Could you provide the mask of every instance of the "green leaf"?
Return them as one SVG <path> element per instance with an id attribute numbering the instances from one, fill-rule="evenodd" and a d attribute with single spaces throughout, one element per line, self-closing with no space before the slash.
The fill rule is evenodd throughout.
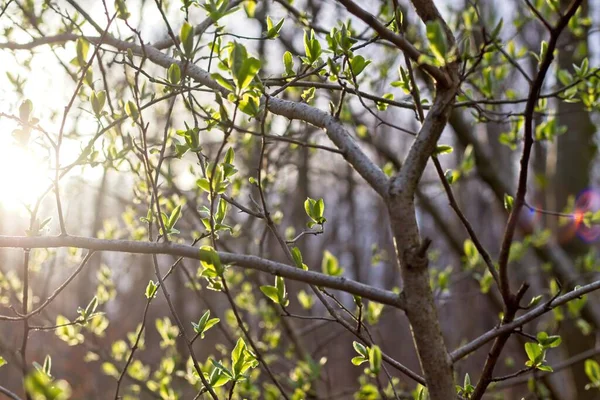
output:
<path id="1" fill-rule="evenodd" d="M 310 34 L 305 31 L 304 34 L 304 45 L 306 57 L 306 63 L 310 65 L 314 64 L 318 60 L 321 55 L 322 51 L 321 46 L 319 42 L 315 37 L 315 32 L 311 28 Z"/>
<path id="2" fill-rule="evenodd" d="M 243 339 L 240 337 L 237 342 L 236 345 L 232 351 L 231 356 L 232 364 L 232 368 L 235 379 L 236 378 L 243 373 L 245 361 L 245 357 L 246 345 Z"/>
<path id="3" fill-rule="evenodd" d="M 92 91 L 90 96 L 90 100 L 92 107 L 92 109 L 96 117 L 100 116 L 105 104 L 106 98 L 106 91 L 102 90 L 103 91 L 95 92 L 97 91 Z"/>
<path id="4" fill-rule="evenodd" d="M 235 157 L 235 153 L 233 147 L 229 147 L 225 155 L 224 159 L 224 163 L 228 164 L 233 165 Z"/>
<path id="5" fill-rule="evenodd" d="M 126 4 L 126 0 L 115 0 L 114 5 L 115 3 L 115 8 L 117 12 L 117 17 L 120 19 L 125 20 L 129 18 L 130 14 L 128 11 Z"/>
<path id="6" fill-rule="evenodd" d="M 90 316 L 95 312 L 98 305 L 98 299 L 95 295 L 90 302 L 88 304 L 84 312 L 86 316 Z"/>
<path id="7" fill-rule="evenodd" d="M 447 182 L 451 185 L 455 182 L 457 181 L 460 176 L 460 172 L 455 170 L 449 169 L 447 170 L 446 170 L 444 175 Z"/>
<path id="8" fill-rule="evenodd" d="M 535 336 L 538 341 L 539 346 L 543 348 L 553 348 L 557 347 L 561 344 L 562 340 L 560 336 L 558 335 L 549 335 L 545 332 L 540 332 Z"/>
<path id="9" fill-rule="evenodd" d="M 277 289 L 278 303 L 283 306 L 287 306 L 287 294 L 284 280 L 282 277 L 278 276 L 275 279 L 275 286 Z"/>
<path id="10" fill-rule="evenodd" d="M 538 65 L 542 63 L 542 62 L 546 56 L 548 49 L 548 42 L 544 41 L 541 42 L 539 57 L 538 55 L 538 59 L 539 63 Z"/>
<path id="11" fill-rule="evenodd" d="M 87 56 L 89 48 L 89 44 L 86 40 L 82 38 L 78 38 L 76 42 L 76 51 L 78 64 L 81 68 L 82 67 L 87 63 Z"/>
<path id="12" fill-rule="evenodd" d="M 382 313 L 383 309 L 383 304 L 378 303 L 371 301 L 370 300 L 367 306 L 366 317 L 367 322 L 371 325 L 375 325 L 378 323 Z"/>
<path id="13" fill-rule="evenodd" d="M 304 309 L 309 310 L 313 307 L 314 303 L 314 297 L 303 290 L 302 290 L 297 293 L 297 297 L 300 304 Z"/>
<path id="14" fill-rule="evenodd" d="M 509 212 L 513 212 L 512 211 L 514 204 L 514 198 L 511 196 L 507 194 L 505 194 L 504 197 L 504 205 L 505 209 Z"/>
<path id="15" fill-rule="evenodd" d="M 220 74 L 218 73 L 214 73 L 210 75 L 220 85 L 230 91 L 234 91 L 234 86 L 231 84 L 229 80 L 228 80 Z"/>
<path id="16" fill-rule="evenodd" d="M 437 155 L 446 154 L 452 153 L 453 149 L 453 147 L 449 145 L 437 145 L 435 151 L 434 149 L 433 155 Z"/>
<path id="17" fill-rule="evenodd" d="M 540 295 L 532 298 L 528 306 L 529 307 L 534 307 L 539 304 L 542 298 L 542 296 Z"/>
<path id="18" fill-rule="evenodd" d="M 310 87 L 302 92 L 301 97 L 306 103 L 310 103 L 313 99 L 316 92 L 316 88 L 314 87 Z"/>
<path id="19" fill-rule="evenodd" d="M 503 26 L 503 19 L 501 18 L 496 26 L 490 34 L 491 40 L 495 40 L 498 36 Z"/>
<path id="20" fill-rule="evenodd" d="M 193 26 L 186 21 L 182 26 L 180 30 L 180 38 L 182 46 L 184 51 L 184 55 L 189 58 L 193 57 L 194 43 L 194 30 Z"/>
<path id="21" fill-rule="evenodd" d="M 312 219 L 315 219 L 313 218 L 314 214 L 314 205 L 316 202 L 316 201 L 310 198 L 307 198 L 304 203 L 304 208 L 307 215 Z"/>
<path id="22" fill-rule="evenodd" d="M 240 69 L 235 77 L 237 82 L 237 86 L 240 91 L 242 91 L 247 88 L 254 78 L 260 69 L 262 63 L 257 58 L 250 57 L 244 60 Z"/>
<path id="23" fill-rule="evenodd" d="M 52 360 L 50 355 L 46 355 L 44 361 L 42 368 L 42 370 L 47 376 L 52 377 L 51 372 L 52 364 Z"/>
<path id="24" fill-rule="evenodd" d="M 269 298 L 274 302 L 274 303 L 279 304 L 278 290 L 275 286 L 266 285 L 262 285 L 264 286 L 260 286 L 260 290 Z"/>
<path id="25" fill-rule="evenodd" d="M 208 179 L 204 178 L 199 178 L 196 182 L 197 186 L 206 192 L 211 193 L 210 182 Z"/>
<path id="26" fill-rule="evenodd" d="M 207 320 L 204 328 L 203 333 L 207 331 L 215 325 L 220 322 L 220 319 L 218 318 L 212 318 L 208 320 Z M 204 337 L 204 335 L 201 336 Z"/>
<path id="27" fill-rule="evenodd" d="M 282 28 L 284 21 L 283 17 L 277 24 L 273 25 L 271 18 L 267 16 L 267 31 L 265 35 L 266 39 L 274 39 L 278 37 L 279 33 Z"/>
<path id="28" fill-rule="evenodd" d="M 137 121 L 139 114 L 138 110 L 136 106 L 132 101 L 128 101 L 126 104 L 125 109 L 126 113 L 133 121 Z"/>
<path id="29" fill-rule="evenodd" d="M 376 106 L 379 111 L 383 111 L 387 110 L 388 106 L 388 103 L 380 101 L 379 100 L 376 104 Z M 385 93 L 382 97 L 387 100 L 391 100 L 390 101 L 394 100 L 394 96 L 393 93 Z"/>
<path id="30" fill-rule="evenodd" d="M 375 375 L 379 374 L 380 370 L 381 370 L 382 356 L 380 348 L 376 345 L 373 345 L 369 350 L 369 367 L 371 372 Z"/>
<path id="31" fill-rule="evenodd" d="M 219 276 L 223 275 L 224 269 L 221 263 L 220 258 L 217 252 L 210 246 L 202 246 L 199 250 L 199 256 L 202 267 L 206 270 L 213 271 Z"/>
<path id="32" fill-rule="evenodd" d="M 535 366 L 543 361 L 543 351 L 541 347 L 536 343 L 532 342 L 527 342 L 524 346 L 529 360 L 531 364 L 530 366 Z"/>
<path id="33" fill-rule="evenodd" d="M 357 353 L 364 357 L 368 357 L 368 351 L 366 347 L 362 344 L 356 341 L 353 341 L 353 347 Z"/>
<path id="34" fill-rule="evenodd" d="M 600 383 L 600 364 L 596 361 L 592 359 L 587 359 L 585 362 L 584 366 L 585 372 L 588 378 L 594 383 Z"/>
<path id="35" fill-rule="evenodd" d="M 536 368 L 541 371 L 548 372 L 553 372 L 553 370 L 551 366 L 547 365 L 538 365 Z"/>
<path id="36" fill-rule="evenodd" d="M 283 60 L 285 69 L 285 75 L 283 76 L 290 76 L 295 74 L 294 71 L 294 65 L 292 53 L 288 51 L 286 51 L 283 56 Z"/>
<path id="37" fill-rule="evenodd" d="M 158 284 L 151 280 L 150 280 L 146 288 L 145 293 L 146 298 L 149 299 L 154 298 L 156 295 L 158 287 Z"/>
<path id="38" fill-rule="evenodd" d="M 358 76 L 371 62 L 371 60 L 365 60 L 364 56 L 358 55 L 354 57 L 353 57 L 351 61 L 350 62 L 350 66 L 352 73 L 354 76 Z"/>
<path id="39" fill-rule="evenodd" d="M 179 65 L 175 63 L 172 63 L 168 70 L 168 79 L 171 84 L 175 85 L 179 84 L 179 83 L 181 79 L 181 71 Z"/>
<path id="40" fill-rule="evenodd" d="M 333 276 L 341 276 L 344 270 L 339 265 L 337 258 L 327 250 L 324 253 L 322 263 L 322 269 L 323 273 Z"/>
<path id="41" fill-rule="evenodd" d="M 1 367 L 7 364 L 7 362 L 1 355 L 0 357 L 0 367 Z"/>
<path id="42" fill-rule="evenodd" d="M 233 44 L 229 47 L 228 60 L 228 66 L 233 77 L 239 76 L 239 71 L 241 70 L 243 62 L 248 58 L 247 50 L 243 45 L 237 42 L 233 42 Z"/>
<path id="43" fill-rule="evenodd" d="M 181 205 L 178 205 L 172 212 L 166 225 L 166 227 L 168 230 L 172 229 L 181 216 Z"/>
<path id="44" fill-rule="evenodd" d="M 431 21 L 427 22 L 426 27 L 426 35 L 428 40 L 430 44 L 430 48 L 437 62 L 441 65 L 445 65 L 448 48 L 447 42 L 444 30 L 441 21 L 436 19 L 435 21 Z"/>
<path id="45" fill-rule="evenodd" d="M 358 366 L 368 361 L 367 358 L 366 358 L 362 356 L 356 356 L 351 359 L 352 364 Z"/>
<path id="46" fill-rule="evenodd" d="M 303 268 L 303 262 L 302 255 L 298 247 L 293 247 L 291 250 L 292 257 L 297 268 Z"/>
<path id="47" fill-rule="evenodd" d="M 205 337 L 205 333 L 213 326 L 221 320 L 218 318 L 214 318 L 210 319 L 210 310 L 207 310 L 202 316 L 197 324 L 192 322 L 193 327 L 195 332 L 199 334 L 202 339 Z"/>

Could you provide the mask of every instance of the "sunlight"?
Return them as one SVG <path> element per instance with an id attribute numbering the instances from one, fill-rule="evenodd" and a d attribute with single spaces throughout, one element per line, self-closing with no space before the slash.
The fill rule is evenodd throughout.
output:
<path id="1" fill-rule="evenodd" d="M 3 208 L 12 211 L 17 211 L 24 210 L 24 206 L 34 203 L 40 195 L 44 192 L 51 182 L 48 167 L 40 162 L 39 158 L 29 150 L 20 147 L 6 140 L 0 140 L 0 202 Z"/>

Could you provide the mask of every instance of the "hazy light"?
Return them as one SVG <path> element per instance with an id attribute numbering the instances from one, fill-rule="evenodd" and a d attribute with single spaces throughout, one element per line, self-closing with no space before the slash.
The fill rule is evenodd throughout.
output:
<path id="1" fill-rule="evenodd" d="M 42 164 L 38 157 L 29 150 L 3 140 L 0 143 L 0 202 L 4 209 L 13 210 L 24 209 L 24 205 L 29 205 L 34 203 L 37 199 L 48 187 L 51 183 L 50 176 L 47 166 Z"/>

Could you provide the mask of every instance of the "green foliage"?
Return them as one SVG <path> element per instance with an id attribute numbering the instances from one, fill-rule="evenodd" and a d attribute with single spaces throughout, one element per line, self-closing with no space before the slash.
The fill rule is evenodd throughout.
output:
<path id="1" fill-rule="evenodd" d="M 194 29 L 192 25 L 185 21 L 180 30 L 180 35 L 179 35 L 185 58 L 192 58 L 194 55 Z"/>
<path id="2" fill-rule="evenodd" d="M 528 359 L 525 364 L 526 366 L 531 368 L 549 372 L 553 371 L 549 365 L 545 364 L 546 360 L 546 352 L 548 349 L 558 347 L 561 343 L 561 338 L 557 335 L 549 335 L 545 332 L 539 332 L 536 337 L 537 342 L 531 342 L 525 343 L 525 349 Z"/>
<path id="3" fill-rule="evenodd" d="M 130 275 L 129 261 L 106 256 L 84 280 L 90 285 L 86 300 L 59 315 L 48 309 L 55 326 L 42 327 L 60 338 L 58 350 L 81 345 L 84 362 L 94 363 L 104 375 L 123 380 L 119 397 L 133 399 L 145 396 L 176 400 L 190 394 L 208 397 L 201 378 L 205 378 L 220 398 L 277 399 L 284 397 L 260 364 L 268 365 L 291 400 L 340 396 L 335 387 L 322 395 L 327 358 L 302 354 L 305 343 L 314 354 L 344 338 L 327 329 L 335 325 L 319 303 L 322 295 L 352 326 L 354 356 L 351 363 L 362 368 L 360 376 L 340 393 L 360 399 L 429 397 L 426 388 L 384 375 L 379 331 L 394 309 L 352 291 L 374 283 L 373 291 L 399 282 L 375 282 L 397 264 L 386 239 L 379 242 L 379 206 L 394 208 L 384 192 L 423 143 L 428 153 L 447 163 L 445 177 L 457 195 L 483 177 L 498 197 L 499 166 L 491 156 L 488 124 L 502 124 L 504 132 L 492 135 L 512 153 L 507 159 L 516 161 L 530 127 L 537 147 L 554 149 L 561 135 L 581 135 L 559 111 L 563 103 L 578 103 L 587 112 L 600 110 L 600 77 L 589 44 L 595 21 L 580 10 L 568 21 L 569 39 L 558 38 L 559 50 L 550 49 L 554 40 L 523 41 L 520 34 L 543 18 L 554 27 L 566 10 L 558 0 L 532 0 L 532 8 L 505 21 L 471 3 L 444 21 L 435 18 L 422 24 L 389 1 L 369 9 L 395 39 L 367 28 L 343 8 L 329 19 L 314 20 L 302 2 L 277 2 L 267 9 L 259 1 L 194 0 L 160 1 L 157 17 L 173 42 L 155 50 L 122 0 L 114 0 L 115 22 L 92 27 L 89 19 L 71 10 L 25 0 L 6 9 L 11 17 L 3 35 L 7 51 L 6 96 L 13 109 L 0 115 L 11 124 L 13 141 L 26 155 L 42 156 L 44 183 L 25 182 L 45 195 L 28 205 L 24 240 L 79 243 L 69 203 L 57 201 L 73 188 L 67 181 L 78 174 L 86 184 L 88 170 L 114 172 L 131 189 L 98 187 L 127 205 L 103 214 L 91 234 L 105 240 L 122 240 L 121 251 L 153 239 L 161 250 L 192 244 L 197 247 L 198 269 L 188 272 L 186 260 L 175 263 L 163 279 L 182 273 L 185 280 L 174 297 L 199 319 L 190 321 L 195 335 L 186 338 L 163 301 L 154 302 L 160 286 L 157 277 Z M 18 309 L 27 288 L 29 313 L 43 303 L 38 286 L 50 291 L 56 282 L 43 280 L 81 260 L 81 251 L 45 249 L 29 249 L 28 287 L 19 268 L 0 272 L 0 306 Z M 498 291 L 493 277 L 471 237 L 463 242 L 459 271 L 436 237 L 425 258 L 437 266 L 426 271 L 435 301 L 457 295 L 457 280 L 473 279 L 483 295 Z M 542 253 L 563 243 L 547 220 L 559 211 L 547 211 L 524 205 L 546 216 L 510 243 L 509 263 L 553 276 L 551 262 L 530 265 L 532 248 Z M 29 366 L 23 385 L 31 398 L 69 398 L 69 384 L 53 376 L 63 373 L 62 359 L 53 353 Z M 71 103 L 53 105 L 38 96 L 37 67 L 47 54 L 27 46 L 50 45 L 73 80 L 56 98 L 72 98 Z M 597 328 L 583 317 L 591 299 L 583 296 L 548 310 L 547 331 L 569 323 L 588 336 Z M 243 252 L 287 263 L 295 270 L 284 278 L 271 273 L 272 285 L 262 285 L 268 268 L 230 268 L 221 261 L 224 252 Z M 525 346 L 526 370 L 553 371 L 545 359 L 549 350 L 560 345 L 561 337 L 541 332 Z M 574 194 L 559 222 L 561 230 L 600 225 L 600 211 L 580 206 Z M 152 306 L 149 314 L 125 315 L 127 324 L 115 324 L 103 310 L 120 308 L 132 283 L 133 298 Z M 335 226 L 324 233 L 325 207 L 323 198 L 304 200 L 308 230 L 297 221 L 295 185 L 306 184 L 298 193 L 317 193 L 330 199 L 328 218 Z M 460 148 L 426 140 L 429 122 L 439 120 L 455 130 Z M 296 285 L 290 276 L 305 274 L 322 254 L 321 264 L 307 274 L 337 282 L 339 291 Z M 389 136 L 423 111 L 428 118 L 416 138 Z M 590 276 L 600 270 L 597 251 L 593 248 L 575 261 L 580 272 Z M 443 108 L 436 101 L 456 67 L 460 71 L 458 86 Z M 180 352 L 185 339 L 195 346 L 216 326 L 197 361 Z M 542 84 L 533 86 L 543 59 L 563 59 L 565 48 L 575 63 L 553 62 Z M 361 179 L 370 176 L 382 183 L 384 203 L 375 204 Z M 586 360 L 587 389 L 600 389 L 600 367 L 595 360 Z M 532 182 L 539 193 L 554 189 L 550 178 L 536 169 Z M 471 398 L 477 384 L 466 374 L 456 389 L 460 397 Z M 68 234 L 50 217 L 59 205 L 68 217 Z M 220 299 L 217 309 L 192 309 L 198 297 L 210 304 L 209 295 Z M 500 191 L 500 200 L 508 214 L 523 206 Z M 523 313 L 544 303 L 547 294 L 533 293 Z M 261 31 L 243 29 L 244 13 L 224 19 L 241 8 Z M 479 225 L 497 223 L 507 215 L 488 213 Z M 421 235 L 429 234 L 429 219 L 416 214 Z M 424 196 L 437 195 L 425 178 L 419 180 Z M 481 241 L 494 258 L 498 250 L 486 235 Z M 102 42 L 87 33 L 107 28 Z M 561 288 L 551 279 L 548 294 L 556 296 Z M 293 46 L 301 31 L 303 38 L 298 55 Z M 351 270 L 342 268 L 339 259 L 353 261 Z M 15 165 L 14 173 L 25 176 L 25 168 Z M 337 192 L 338 187 L 348 188 L 348 198 Z M 339 169 L 345 160 L 355 169 Z M 407 57 L 398 62 L 398 47 Z M 529 87 L 539 88 L 530 99 Z M 534 390 L 544 398 L 541 384 Z"/>
<path id="4" fill-rule="evenodd" d="M 311 28 L 310 35 L 306 30 L 304 33 L 304 48 L 306 56 L 302 58 L 303 62 L 308 65 L 312 66 L 320 59 L 322 52 L 321 46 L 317 38 L 315 38 L 315 32 Z"/>
<path id="5" fill-rule="evenodd" d="M 33 400 L 53 400 L 70 399 L 71 391 L 69 384 L 63 380 L 56 381 L 43 371 L 36 369 L 27 375 L 24 381 L 24 386 L 27 393 Z"/>
<path id="6" fill-rule="evenodd" d="M 68 319 L 61 315 L 56 316 L 56 324 L 57 328 L 55 331 L 56 336 L 65 342 L 70 346 L 74 346 L 83 343 L 84 339 L 84 336 L 81 332 L 81 326 L 77 325 L 76 322 L 72 322 Z"/>
<path id="7" fill-rule="evenodd" d="M 173 85 L 178 85 L 181 80 L 181 70 L 178 64 L 174 63 L 172 63 L 167 72 L 167 78 L 169 82 Z"/>
<path id="8" fill-rule="evenodd" d="M 475 245 L 471 239 L 466 239 L 463 244 L 464 257 L 463 259 L 466 265 L 466 268 L 470 269 L 474 268 L 479 265 L 482 260 L 480 255 Z"/>
<path id="9" fill-rule="evenodd" d="M 294 63 L 292 54 L 288 51 L 286 51 L 283 56 L 283 60 L 285 71 L 286 72 L 282 75 L 285 77 L 289 76 L 293 76 L 295 74 L 294 69 Z"/>
<path id="10" fill-rule="evenodd" d="M 291 250 L 292 257 L 294 261 L 296 267 L 306 270 L 308 270 L 308 266 L 307 265 L 303 263 L 303 260 L 302 255 L 300 251 L 297 247 L 293 247 Z"/>
<path id="11" fill-rule="evenodd" d="M 183 137 L 185 141 L 185 144 L 176 144 L 176 155 L 180 158 L 188 151 L 196 153 L 201 152 L 202 148 L 199 141 L 199 128 L 189 128 L 186 123 L 186 130 L 177 130 L 176 133 L 179 136 Z"/>
<path id="12" fill-rule="evenodd" d="M 206 12 L 208 16 L 212 21 L 217 22 L 222 18 L 237 11 L 240 7 L 229 7 L 230 1 L 228 0 L 207 0 L 201 6 Z"/>
<path id="13" fill-rule="evenodd" d="M 371 64 L 372 60 L 366 60 L 363 56 L 359 55 L 355 55 L 357 56 L 352 57 L 350 61 L 350 69 L 352 76 L 356 77 L 362 73 L 369 64 Z"/>
<path id="14" fill-rule="evenodd" d="M 326 250 L 323 255 L 322 264 L 321 266 L 323 273 L 333 276 L 339 276 L 343 275 L 344 269 L 340 267 L 337 258 L 333 254 Z"/>
<path id="15" fill-rule="evenodd" d="M 590 384 L 587 384 L 585 388 L 589 390 L 592 388 L 596 389 L 600 389 L 600 366 L 597 361 L 588 358 L 585 362 L 584 367 L 586 375 L 590 380 Z"/>
<path id="16" fill-rule="evenodd" d="M 284 278 L 277 276 L 275 279 L 275 285 L 273 286 L 266 285 L 260 286 L 260 290 L 269 298 L 275 303 L 283 307 L 287 307 L 289 304 L 288 294 L 285 285 Z"/>
<path id="17" fill-rule="evenodd" d="M 179 328 L 175 325 L 173 325 L 171 321 L 168 317 L 165 317 L 161 319 L 156 319 L 155 325 L 156 329 L 159 334 L 161 339 L 160 346 L 161 348 L 165 348 L 170 347 L 175 345 L 177 337 L 179 336 Z"/>
<path id="18" fill-rule="evenodd" d="M 507 194 L 505 194 L 504 197 L 504 207 L 508 212 L 512 212 L 512 211 L 514 204 L 514 198 L 511 196 Z"/>
<path id="19" fill-rule="evenodd" d="M 145 291 L 145 295 L 147 299 L 152 299 L 156 297 L 156 295 L 158 288 L 158 283 L 153 282 L 155 281 L 150 280 L 147 286 Z"/>
<path id="20" fill-rule="evenodd" d="M 203 339 L 205 336 L 206 331 L 207 331 L 219 322 L 220 322 L 220 318 L 210 318 L 210 310 L 207 310 L 200 319 L 198 323 L 192 322 L 193 327 L 195 332 Z"/>
<path id="21" fill-rule="evenodd" d="M 202 246 L 199 251 L 201 266 L 203 269 L 202 276 L 206 276 L 212 278 L 214 278 L 222 275 L 225 269 L 221 263 L 220 258 L 217 252 L 210 246 Z"/>
<path id="22" fill-rule="evenodd" d="M 135 122 L 138 120 L 139 116 L 139 112 L 134 102 L 130 101 L 129 100 L 126 104 L 125 109 L 126 114 Z"/>
<path id="23" fill-rule="evenodd" d="M 351 361 L 354 365 L 358 366 L 366 362 L 368 362 L 368 357 L 369 351 L 368 353 L 368 348 L 361 344 L 361 343 L 354 341 L 353 346 L 355 350 L 359 355 L 354 357 Z"/>
<path id="24" fill-rule="evenodd" d="M 92 106 L 92 109 L 97 119 L 104 115 L 107 115 L 107 113 L 102 111 L 105 105 L 106 99 L 106 91 L 103 90 L 98 92 L 92 91 L 90 95 L 90 102 Z"/>
<path id="25" fill-rule="evenodd" d="M 442 24 L 439 20 L 435 20 L 427 22 L 426 27 L 426 35 L 430 45 L 430 49 L 435 57 L 435 61 L 437 65 L 445 65 L 449 51 L 446 36 Z"/>
<path id="26" fill-rule="evenodd" d="M 448 154 L 452 153 L 453 149 L 453 147 L 449 145 L 437 145 L 432 155 L 437 156 L 437 155 Z"/>
<path id="27" fill-rule="evenodd" d="M 313 306 L 315 301 L 313 296 L 312 296 L 303 290 L 302 290 L 297 293 L 298 300 L 303 309 L 310 310 Z"/>
<path id="28" fill-rule="evenodd" d="M 241 337 L 237 341 L 235 346 L 231 353 L 231 368 L 227 367 L 221 362 L 211 359 L 214 368 L 209 376 L 209 382 L 211 383 L 215 382 L 216 387 L 222 385 L 228 382 L 244 382 L 248 377 L 249 370 L 256 368 L 258 365 L 258 361 L 253 353 L 248 349 L 245 341 Z"/>
<path id="29" fill-rule="evenodd" d="M 164 214 L 166 213 L 161 213 L 161 218 L 165 231 L 164 233 L 161 226 L 160 234 L 164 236 L 170 237 L 173 235 L 178 234 L 181 232 L 173 227 L 181 217 L 181 205 L 178 205 L 172 210 L 170 215 Z"/>
<path id="30" fill-rule="evenodd" d="M 119 19 L 126 20 L 130 17 L 131 14 L 128 11 L 126 4 L 126 0 L 114 0 L 115 8 L 117 11 L 117 16 Z"/>
<path id="31" fill-rule="evenodd" d="M 341 28 L 333 27 L 330 32 L 326 36 L 326 40 L 328 44 L 328 49 L 336 56 L 347 55 L 345 56 L 352 57 L 353 55 L 351 48 L 358 41 L 352 37 L 353 33 L 350 27 L 350 24 L 343 24 Z M 305 31 L 305 50 L 307 37 Z"/>
<path id="32" fill-rule="evenodd" d="M 326 218 L 324 218 L 324 209 L 325 207 L 323 199 L 316 200 L 309 198 L 307 198 L 304 203 L 304 208 L 306 213 L 311 220 L 307 224 L 308 227 L 311 228 L 316 225 L 322 225 L 326 222 Z"/>
<path id="33" fill-rule="evenodd" d="M 353 344 L 354 349 L 359 355 L 351 359 L 352 364 L 358 366 L 364 363 L 369 362 L 369 367 L 364 371 L 368 374 L 374 377 L 378 375 L 381 370 L 382 356 L 379 346 L 375 345 L 368 347 L 366 347 L 362 344 L 358 342 L 354 341 Z"/>
<path id="34" fill-rule="evenodd" d="M 371 301 L 368 301 L 367 307 L 365 315 L 367 323 L 374 326 L 378 323 L 382 314 L 383 309 L 384 305 L 382 304 Z"/>
<path id="35" fill-rule="evenodd" d="M 265 38 L 270 39 L 274 39 L 278 37 L 279 37 L 279 33 L 281 30 L 284 22 L 284 18 L 281 19 L 278 23 L 274 25 L 270 17 L 267 16 L 267 30 L 264 34 Z"/>
<path id="36" fill-rule="evenodd" d="M 470 375 L 467 373 L 464 378 L 463 385 L 463 386 L 458 385 L 456 386 L 458 394 L 468 399 L 473 394 L 475 387 L 471 383 Z"/>

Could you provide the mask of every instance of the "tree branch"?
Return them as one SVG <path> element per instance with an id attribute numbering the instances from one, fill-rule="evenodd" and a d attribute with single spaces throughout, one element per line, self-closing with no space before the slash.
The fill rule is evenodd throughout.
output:
<path id="1" fill-rule="evenodd" d="M 438 84 L 447 87 L 452 86 L 452 78 L 443 70 L 429 64 L 423 63 L 419 63 L 419 59 L 422 53 L 417 49 L 407 40 L 402 36 L 397 34 L 390 30 L 374 16 L 350 0 L 338 0 L 338 2 L 345 6 L 348 11 L 360 19 L 377 32 L 382 38 L 387 40 L 395 45 L 407 55 L 411 59 L 417 63 L 421 69 L 434 78 Z"/>
<path id="2" fill-rule="evenodd" d="M 404 305 L 402 296 L 393 292 L 377 288 L 343 277 L 335 277 L 312 271 L 307 271 L 288 265 L 250 255 L 243 255 L 225 252 L 219 252 L 220 259 L 225 264 L 229 264 L 248 269 L 257 270 L 313 285 L 326 287 L 343 291 L 387 305 L 402 309 Z M 74 236 L 27 237 L 21 236 L 0 236 L 0 248 L 49 248 L 70 247 L 101 251 L 108 251 L 141 254 L 165 254 L 200 260 L 199 249 L 189 245 L 171 243 L 161 243 L 121 240 L 111 240 Z"/>
<path id="3" fill-rule="evenodd" d="M 516 318 L 511 322 L 493 329 L 489 331 L 467 344 L 453 351 L 450 355 L 454 363 L 455 362 L 465 357 L 478 349 L 490 341 L 504 334 L 511 332 L 527 323 L 532 321 L 544 314 L 559 306 L 563 305 L 570 301 L 577 299 L 586 294 L 600 289 L 600 280 L 587 285 L 583 286 L 557 298 L 550 302 L 543 304 L 528 312 L 520 317 Z"/>

